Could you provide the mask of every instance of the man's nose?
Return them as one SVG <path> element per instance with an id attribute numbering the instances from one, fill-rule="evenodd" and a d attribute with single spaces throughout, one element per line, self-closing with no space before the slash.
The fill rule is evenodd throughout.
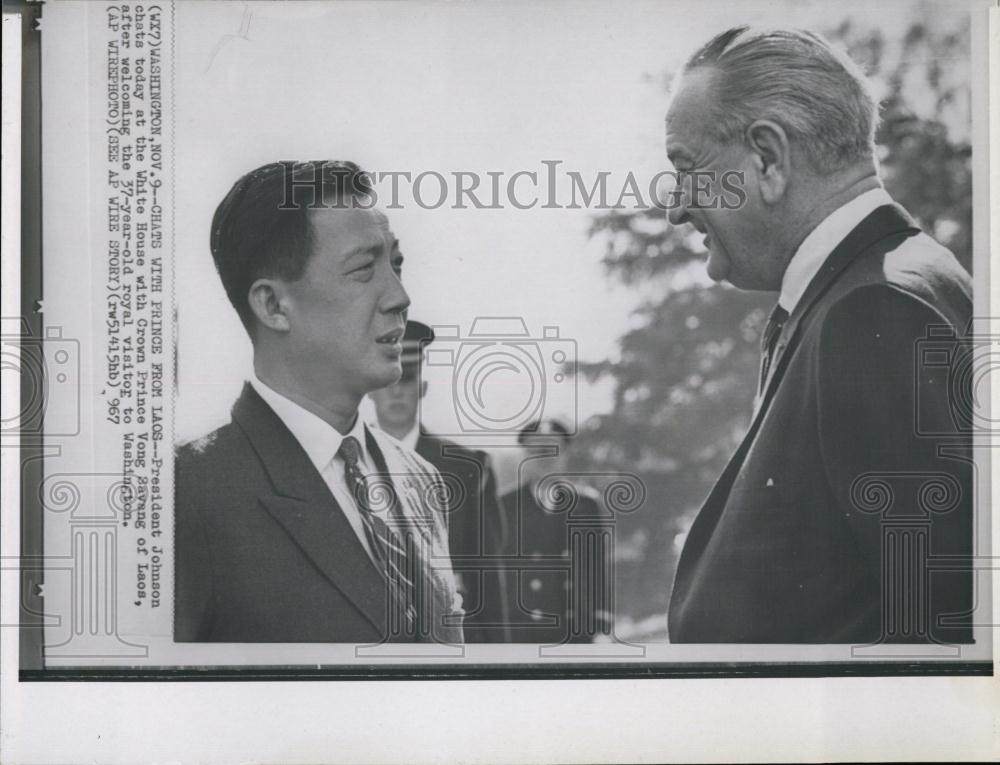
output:
<path id="1" fill-rule="evenodd" d="M 678 226 L 692 221 L 687 207 L 685 197 L 683 193 L 675 193 L 674 197 L 668 202 L 667 217 L 668 221 L 671 225 Z"/>
<path id="2" fill-rule="evenodd" d="M 383 310 L 388 313 L 402 313 L 407 310 L 411 302 L 408 294 L 403 285 L 400 277 L 394 270 L 390 270 L 389 283 L 387 287 L 382 306 Z"/>

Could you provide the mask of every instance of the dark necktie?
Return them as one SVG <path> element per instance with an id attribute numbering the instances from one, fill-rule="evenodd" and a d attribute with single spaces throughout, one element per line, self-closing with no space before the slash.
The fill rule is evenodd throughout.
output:
<path id="1" fill-rule="evenodd" d="M 762 336 L 761 345 L 761 364 L 758 391 L 758 396 L 762 398 L 779 336 L 783 327 L 789 316 L 788 312 L 777 303 L 772 311 Z"/>
<path id="2" fill-rule="evenodd" d="M 399 607 L 390 613 L 390 631 L 393 635 L 401 632 L 410 633 L 417 626 L 418 612 L 416 607 L 418 594 L 414 583 L 419 580 L 419 573 L 412 570 L 411 565 L 418 560 L 415 550 L 407 551 L 407 546 L 374 509 L 372 499 L 380 495 L 385 496 L 384 487 L 373 494 L 367 478 L 360 468 L 361 448 L 359 442 L 352 436 L 345 437 L 338 452 L 345 464 L 345 478 L 348 489 L 355 500 L 363 520 L 367 540 L 388 581 L 390 589 L 390 602 Z M 403 614 L 408 625 L 397 624 L 395 616 Z"/>

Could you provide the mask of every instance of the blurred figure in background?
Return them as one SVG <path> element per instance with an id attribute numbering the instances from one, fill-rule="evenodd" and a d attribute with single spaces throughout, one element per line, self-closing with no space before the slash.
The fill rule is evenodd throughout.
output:
<path id="1" fill-rule="evenodd" d="M 606 567 L 612 563 L 610 552 L 597 546 L 592 557 L 583 559 L 584 571 L 573 571 L 568 565 L 571 560 L 571 521 L 601 518 L 604 513 L 598 494 L 589 487 L 574 483 L 567 472 L 570 437 L 567 427 L 556 419 L 545 419 L 522 430 L 517 442 L 528 451 L 520 466 L 520 486 L 501 498 L 510 531 L 507 555 L 520 561 L 505 572 L 512 642 L 533 643 L 592 642 L 596 636 L 609 634 L 612 620 L 609 599 L 602 584 L 608 580 Z"/>
<path id="2" fill-rule="evenodd" d="M 402 375 L 397 383 L 371 393 L 380 428 L 414 451 L 437 468 L 453 500 L 448 517 L 450 554 L 466 611 L 464 625 L 466 642 L 505 642 L 509 639 L 506 614 L 506 601 L 498 556 L 504 545 L 503 515 L 498 504 L 496 478 L 488 455 L 483 451 L 467 449 L 451 441 L 428 434 L 419 423 L 420 401 L 426 393 L 427 385 L 421 374 L 424 347 L 434 341 L 433 329 L 421 322 L 408 320 L 403 338 Z"/>

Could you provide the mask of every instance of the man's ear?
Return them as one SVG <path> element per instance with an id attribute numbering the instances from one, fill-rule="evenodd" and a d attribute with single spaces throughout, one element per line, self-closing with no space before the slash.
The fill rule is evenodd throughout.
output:
<path id="1" fill-rule="evenodd" d="M 291 328 L 286 312 L 286 302 L 284 296 L 284 285 L 278 280 L 263 278 L 255 281 L 251 286 L 248 293 L 248 300 L 250 307 L 257 319 L 263 326 L 278 332 L 286 332 Z"/>
<path id="2" fill-rule="evenodd" d="M 421 400 L 426 394 L 428 384 L 427 380 L 422 379 L 420 383 L 419 396 Z"/>
<path id="3" fill-rule="evenodd" d="M 770 120 L 756 120 L 747 128 L 746 139 L 753 155 L 752 161 L 758 173 L 760 192 L 765 203 L 774 204 L 782 198 L 788 185 L 791 164 L 790 143 L 786 132 L 780 125 Z"/>

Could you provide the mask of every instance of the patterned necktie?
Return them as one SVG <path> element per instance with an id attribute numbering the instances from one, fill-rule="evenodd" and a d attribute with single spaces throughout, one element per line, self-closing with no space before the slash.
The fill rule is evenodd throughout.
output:
<path id="1" fill-rule="evenodd" d="M 762 336 L 761 349 L 761 364 L 758 391 L 758 399 L 763 396 L 777 342 L 783 327 L 789 316 L 788 312 L 778 304 L 776 304 L 769 318 Z"/>
<path id="2" fill-rule="evenodd" d="M 391 610 L 389 627 L 391 634 L 410 633 L 417 625 L 419 613 L 416 607 L 418 595 L 414 582 L 420 579 L 411 566 L 418 558 L 414 550 L 408 551 L 406 545 L 373 508 L 372 501 L 375 496 L 367 478 L 360 468 L 361 448 L 359 442 L 352 436 L 344 437 L 338 454 L 345 462 L 345 478 L 348 488 L 360 511 L 369 545 L 382 568 L 390 587 L 390 601 L 400 608 Z M 396 615 L 404 614 L 408 629 L 399 629 L 403 626 L 396 623 Z"/>

